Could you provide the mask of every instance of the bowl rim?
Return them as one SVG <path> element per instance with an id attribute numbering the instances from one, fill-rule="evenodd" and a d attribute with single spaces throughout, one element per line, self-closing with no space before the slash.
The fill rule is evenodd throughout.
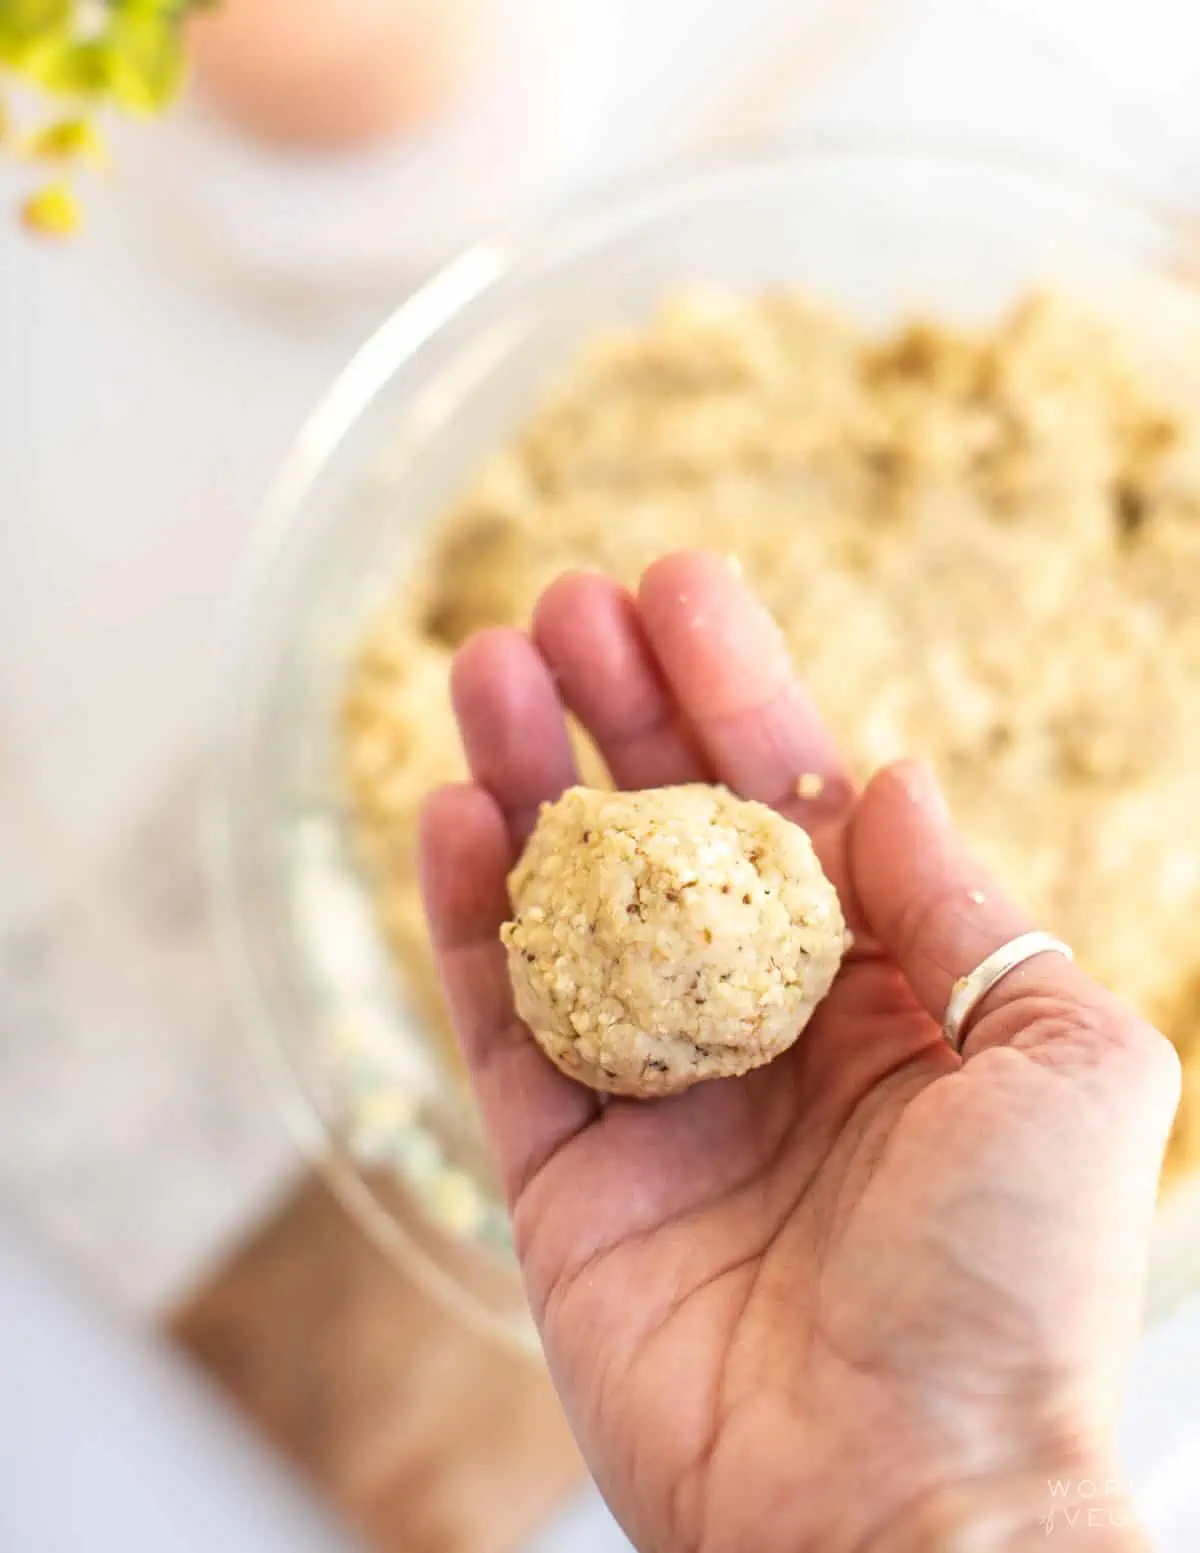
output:
<path id="1" fill-rule="evenodd" d="M 343 366 L 304 418 L 256 514 L 234 583 L 216 653 L 215 696 L 211 716 L 213 758 L 203 820 L 205 869 L 214 909 L 215 937 L 234 1011 L 264 1082 L 303 1159 L 318 1172 L 354 1219 L 419 1286 L 453 1312 L 467 1327 L 526 1353 L 537 1347 L 531 1326 L 496 1311 L 440 1265 L 385 1209 L 333 1139 L 317 1104 L 290 1065 L 251 948 L 240 881 L 239 780 L 257 716 L 257 697 L 246 694 L 246 669 L 257 664 L 257 609 L 285 546 L 296 544 L 297 516 L 314 481 L 399 368 L 441 331 L 541 252 L 560 254 L 607 223 L 634 228 L 640 212 L 747 175 L 782 174 L 807 167 L 879 164 L 971 169 L 1028 181 L 1138 217 L 1181 245 L 1195 232 L 1185 207 L 1071 159 L 1019 149 L 987 137 L 817 130 L 776 143 L 672 160 L 635 174 L 589 181 L 571 194 L 544 202 L 529 216 L 494 230 L 459 250 L 385 315 Z"/>

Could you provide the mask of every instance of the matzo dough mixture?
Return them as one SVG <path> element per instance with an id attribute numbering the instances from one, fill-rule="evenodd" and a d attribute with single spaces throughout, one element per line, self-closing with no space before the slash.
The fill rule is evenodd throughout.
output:
<path id="1" fill-rule="evenodd" d="M 533 834 L 509 880 L 514 918 L 502 928 L 518 1012 L 556 1066 L 595 1089 L 642 1097 L 676 1094 L 702 1079 L 740 1075 L 775 1058 L 792 1045 L 833 982 L 848 940 L 840 905 L 805 833 L 766 806 L 701 783 L 633 793 L 574 787 L 542 810 Z"/>
<path id="2" fill-rule="evenodd" d="M 1035 296 L 980 333 L 916 324 L 879 340 L 801 296 L 738 297 L 699 291 L 670 301 L 646 325 L 597 340 L 435 529 L 417 580 L 398 577 L 395 605 L 370 624 L 350 671 L 342 728 L 349 802 L 383 918 L 405 976 L 442 1026 L 419 903 L 413 854 L 416 809 L 429 787 L 462 774 L 446 685 L 450 652 L 475 627 L 526 623 L 538 591 L 565 566 L 597 566 L 629 581 L 657 554 L 697 544 L 735 554 L 778 618 L 801 672 L 860 775 L 906 752 L 932 758 L 969 840 L 1042 927 L 1069 940 L 1082 963 L 1167 1031 L 1186 1059 L 1185 1098 L 1171 1157 L 1175 1169 L 1200 1166 L 1200 348 L 1168 362 L 1063 298 Z"/>

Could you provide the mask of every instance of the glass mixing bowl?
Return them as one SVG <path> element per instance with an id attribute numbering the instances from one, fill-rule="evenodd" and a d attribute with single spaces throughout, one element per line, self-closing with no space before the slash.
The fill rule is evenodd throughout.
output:
<path id="1" fill-rule="evenodd" d="M 525 418 L 541 388 L 592 334 L 642 316 L 675 284 L 706 281 L 743 289 L 796 286 L 837 303 L 867 324 L 882 325 L 914 310 L 962 321 L 987 318 L 1034 284 L 1062 284 L 1116 309 L 1187 284 L 1191 234 L 1181 221 L 1110 190 L 1039 167 L 955 148 L 829 144 L 679 172 L 584 200 L 532 229 L 467 250 L 396 311 L 354 358 L 305 427 L 279 479 L 262 524 L 229 673 L 216 873 L 226 938 L 255 1040 L 300 1137 L 349 1206 L 405 1267 L 470 1321 L 520 1343 L 533 1338 L 485 1150 L 470 1103 L 430 1033 L 406 1002 L 354 862 L 335 757 L 336 712 L 348 653 L 369 612 L 401 583 L 427 529 L 481 462 Z M 1152 1283 L 1156 1308 L 1200 1281 L 1200 1204 L 1186 1189 L 1166 1203 Z"/>

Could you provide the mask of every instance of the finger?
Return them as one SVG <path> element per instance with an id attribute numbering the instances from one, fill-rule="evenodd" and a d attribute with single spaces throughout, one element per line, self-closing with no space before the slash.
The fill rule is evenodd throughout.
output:
<path id="1" fill-rule="evenodd" d="M 476 1095 L 509 1203 L 513 1202 L 547 1159 L 599 1113 L 595 1096 L 559 1073 L 542 1053 L 514 1012 L 504 950 L 498 935 L 509 908 L 505 880 L 513 855 L 507 822 L 496 800 L 479 787 L 464 785 L 440 789 L 427 800 L 420 821 L 419 854 L 421 884 L 436 960 L 455 1032 Z"/>
<path id="2" fill-rule="evenodd" d="M 710 774 L 649 645 L 634 600 L 618 583 L 601 575 L 574 573 L 559 578 L 544 592 L 534 615 L 534 639 L 554 674 L 566 704 L 590 733 L 618 787 L 637 789 L 708 780 Z"/>
<path id="3" fill-rule="evenodd" d="M 1029 920 L 972 861 L 958 843 L 931 770 L 915 762 L 902 762 L 876 775 L 867 786 L 847 828 L 848 865 L 859 909 L 881 947 L 898 965 L 921 1005 L 941 1024 L 954 983 L 1000 945 L 1030 930 Z M 1046 970 L 1050 956 L 1043 956 L 1036 968 Z M 980 1021 L 977 1015 L 971 1046 L 978 1038 Z"/>
<path id="4" fill-rule="evenodd" d="M 705 552 L 684 552 L 654 563 L 643 576 L 638 595 L 639 612 L 656 657 L 717 777 L 740 795 L 768 802 L 810 830 L 844 814 L 852 800 L 852 785 L 829 732 L 795 678 L 783 639 L 772 617 L 725 559 Z"/>
<path id="5" fill-rule="evenodd" d="M 875 937 L 897 963 L 919 1001 L 936 1021 L 942 1022 L 953 986 L 1000 946 L 1031 929 L 1032 923 L 972 858 L 957 835 L 931 769 L 918 762 L 902 762 L 878 774 L 867 787 L 852 817 L 848 835 L 849 863 L 859 905 Z M 1068 1046 L 1087 1049 L 1088 1060 L 1094 1059 L 1096 1042 L 1144 1047 L 1147 1062 L 1158 1063 L 1157 1044 L 1167 1069 L 1171 1064 L 1167 1042 L 1144 1027 L 1094 980 L 1061 954 L 1045 953 L 1028 960 L 1003 978 L 973 1011 L 963 1050 L 967 1059 L 992 1046 L 1011 1045 L 1030 1050 L 1058 1043 L 1061 1056 Z"/>
<path id="6" fill-rule="evenodd" d="M 494 797 L 504 815 L 514 844 L 522 845 L 532 828 L 541 802 L 553 799 L 579 779 L 568 739 L 565 714 L 549 668 L 528 638 L 513 629 L 493 628 L 474 634 L 456 653 L 451 672 L 451 693 L 470 773 Z"/>

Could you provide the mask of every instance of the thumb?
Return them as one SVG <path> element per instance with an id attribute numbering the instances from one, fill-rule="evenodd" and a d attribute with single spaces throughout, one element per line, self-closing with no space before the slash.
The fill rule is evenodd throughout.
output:
<path id="1" fill-rule="evenodd" d="M 883 770 L 869 783 L 852 816 L 847 841 L 848 865 L 858 905 L 872 936 L 899 967 L 919 1002 L 941 1024 L 954 983 L 974 970 L 992 952 L 1034 926 L 968 853 L 955 829 L 931 769 L 922 763 L 905 761 Z M 1127 1049 L 1157 1082 L 1169 1118 L 1178 1099 L 1178 1061 L 1169 1043 L 1063 955 L 1048 952 L 1029 959 L 1004 977 L 977 1006 L 969 1021 L 962 1053 L 968 1061 L 985 1048 L 1006 1045 L 1032 1050 L 1055 1046 L 1055 1059 L 1067 1062 L 1073 1053 L 1094 1067 L 1099 1050 Z"/>

